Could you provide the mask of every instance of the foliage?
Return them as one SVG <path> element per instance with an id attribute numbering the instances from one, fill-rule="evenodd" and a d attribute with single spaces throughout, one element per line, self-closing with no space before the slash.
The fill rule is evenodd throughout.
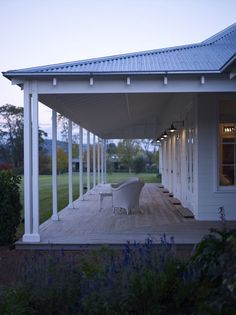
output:
<path id="1" fill-rule="evenodd" d="M 3 170 L 12 170 L 13 169 L 13 165 L 8 163 L 1 163 L 0 166 L 0 171 Z"/>
<path id="2" fill-rule="evenodd" d="M 27 289 L 25 288 L 17 288 L 9 287 L 11 288 L 7 288 L 4 290 L 0 290 L 0 299 L 1 315 L 34 315 L 39 314 L 38 311 L 34 310 L 29 299 L 31 297 Z"/>
<path id="3" fill-rule="evenodd" d="M 0 171 L 0 244 L 10 244 L 15 241 L 15 236 L 17 228 L 20 223 L 21 209 L 19 188 L 20 182 L 20 177 L 12 174 L 12 172 L 2 170 L 4 171 Z"/>
<path id="4" fill-rule="evenodd" d="M 146 160 L 144 156 L 142 155 L 144 154 L 138 154 L 134 157 L 133 162 L 133 168 L 135 172 L 136 174 L 137 172 L 137 174 L 145 171 L 146 167 Z"/>
<path id="5" fill-rule="evenodd" d="M 58 148 L 57 151 L 57 172 L 60 174 L 67 171 L 68 165 L 68 157 L 67 155 L 62 148 Z"/>
<path id="6" fill-rule="evenodd" d="M 13 163 L 16 168 L 23 166 L 23 108 L 14 106 L 14 105 L 7 104 L 0 107 L 0 118 L 1 116 L 0 125 L 0 138 L 1 152 L 6 161 Z"/>
<path id="7" fill-rule="evenodd" d="M 117 154 L 117 147 L 115 143 L 108 143 L 107 146 L 107 151 L 108 155 Z"/>
<path id="8" fill-rule="evenodd" d="M 196 249 L 195 254 L 190 262 L 189 268 L 191 269 L 193 279 L 198 281 L 198 284 L 196 288 L 197 293 L 197 302 L 199 314 L 214 314 L 218 315 L 221 314 L 228 315 L 235 314 L 235 309 L 232 305 L 236 306 L 236 263 L 235 265 L 236 257 L 236 230 L 228 230 L 225 226 L 222 230 L 212 229 L 210 234 L 205 237 Z"/>
<path id="9" fill-rule="evenodd" d="M 117 148 L 117 152 L 120 157 L 121 162 L 128 167 L 129 171 L 130 172 L 131 172 L 133 164 L 133 158 L 138 152 L 140 148 L 139 147 L 135 140 L 127 139 L 126 139 L 119 142 Z"/>
<path id="10" fill-rule="evenodd" d="M 101 314 L 174 315 L 235 315 L 236 278 L 235 262 L 236 256 L 236 231 L 225 229 L 214 231 L 203 239 L 197 247 L 193 256 L 187 261 L 179 261 L 175 255 L 176 250 L 173 239 L 168 240 L 164 234 L 158 246 L 153 244 L 152 240 L 148 237 L 144 244 L 135 243 L 133 244 L 127 243 L 122 250 L 112 250 L 108 247 L 102 247 L 99 251 L 95 251 L 83 258 L 81 254 L 73 255 L 66 255 L 63 251 L 59 254 L 50 251 L 47 255 L 31 255 L 25 260 L 21 270 L 21 283 L 15 288 L 0 294 L 0 309 L 6 312 L 2 314 L 11 314 L 12 308 L 21 310 L 21 314 L 28 314 L 27 310 L 31 310 L 32 314 Z M 28 293 L 28 303 L 25 297 Z"/>
<path id="11" fill-rule="evenodd" d="M 51 174 L 52 170 L 52 163 L 50 155 L 44 154 L 39 154 L 39 174 L 43 175 L 47 175 Z"/>
<path id="12" fill-rule="evenodd" d="M 68 118 L 67 118 L 60 114 L 58 114 L 57 119 L 60 130 L 62 140 L 66 142 L 68 142 L 68 138 L 69 122 Z M 72 140 L 74 143 L 78 143 L 79 139 L 79 133 L 77 132 L 72 134 Z M 74 129 L 78 128 L 78 125 L 72 122 L 72 129 Z"/>
<path id="13" fill-rule="evenodd" d="M 24 119 L 23 108 L 15 106 L 10 104 L 5 105 L 0 107 L 0 154 L 2 158 L 6 163 L 13 164 L 15 169 L 17 169 L 19 174 L 23 174 L 23 154 L 24 132 Z M 40 163 L 43 159 L 43 157 L 47 154 L 43 147 L 44 139 L 48 134 L 39 128 L 39 149 Z"/>

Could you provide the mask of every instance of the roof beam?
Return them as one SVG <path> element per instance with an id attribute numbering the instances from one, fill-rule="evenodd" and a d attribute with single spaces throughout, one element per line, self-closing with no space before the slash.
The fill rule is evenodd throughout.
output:
<path id="1" fill-rule="evenodd" d="M 230 73 L 230 80 L 234 79 L 236 76 L 236 66 L 235 69 L 234 67 Z"/>
<path id="2" fill-rule="evenodd" d="M 94 85 L 94 81 L 93 77 L 90 77 L 89 81 L 89 85 L 92 86 Z"/>
<path id="3" fill-rule="evenodd" d="M 123 76 L 117 77 L 96 77 L 96 85 L 94 85 L 94 80 L 80 77 L 76 79 L 60 77 L 60 85 L 57 84 L 57 89 L 52 84 L 51 79 L 38 80 L 38 90 L 40 94 L 59 94 L 82 93 L 90 94 L 91 93 L 182 93 L 186 92 L 187 93 L 191 92 L 195 93 L 202 92 L 236 92 L 236 88 L 234 80 L 229 80 L 229 77 L 226 73 L 221 75 L 215 75 L 207 76 L 207 85 L 205 76 L 199 77 L 199 75 L 194 76 L 184 75 L 178 76 L 174 75 L 168 76 L 168 80 L 164 82 L 162 76 L 134 76 L 132 79 L 132 84 L 122 84 L 124 80 Z M 231 79 L 235 77 L 235 71 L 231 75 Z M 93 86 L 93 88 L 88 89 L 88 79 L 89 81 L 89 86 Z"/>

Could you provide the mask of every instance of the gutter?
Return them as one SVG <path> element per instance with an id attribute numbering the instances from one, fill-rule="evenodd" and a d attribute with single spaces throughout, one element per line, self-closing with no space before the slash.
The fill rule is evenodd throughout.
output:
<path id="1" fill-rule="evenodd" d="M 2 72 L 2 75 L 7 78 L 10 79 L 14 77 L 44 77 L 71 76 L 75 77 L 78 76 L 113 76 L 117 75 L 121 76 L 128 75 L 184 75 L 203 74 L 201 75 L 208 74 L 220 74 L 223 72 L 219 70 L 209 71 L 200 70 L 198 71 L 163 71 L 159 72 L 155 71 L 151 72 L 139 72 L 141 71 L 133 72 L 127 71 L 119 72 L 45 72 L 41 73 L 35 72 L 28 73 L 30 72 L 16 72 L 12 71 Z"/>

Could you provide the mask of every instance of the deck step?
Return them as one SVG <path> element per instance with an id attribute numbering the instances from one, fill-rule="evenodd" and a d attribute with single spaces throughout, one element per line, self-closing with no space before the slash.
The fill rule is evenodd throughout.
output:
<path id="1" fill-rule="evenodd" d="M 160 190 L 164 193 L 169 193 L 169 190 L 167 189 L 162 189 Z"/>
<path id="2" fill-rule="evenodd" d="M 169 199 L 172 204 L 175 205 L 181 205 L 181 202 L 176 198 L 170 197 Z"/>
<path id="3" fill-rule="evenodd" d="M 184 218 L 194 218 L 194 216 L 192 212 L 187 208 L 183 207 L 180 205 L 176 205 L 176 208 L 179 212 Z"/>
<path id="4" fill-rule="evenodd" d="M 158 188 L 164 188 L 164 186 L 160 184 L 159 183 Z"/>
<path id="5" fill-rule="evenodd" d="M 173 193 L 169 193 L 169 197 L 173 197 Z"/>

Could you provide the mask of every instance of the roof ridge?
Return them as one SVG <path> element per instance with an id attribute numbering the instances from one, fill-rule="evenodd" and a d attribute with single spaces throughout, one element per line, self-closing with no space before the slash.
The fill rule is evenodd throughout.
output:
<path id="1" fill-rule="evenodd" d="M 201 42 L 205 47 L 205 45 L 209 45 L 213 44 L 218 41 L 232 33 L 236 31 L 236 23 L 233 24 L 222 30 L 212 36 Z"/>

